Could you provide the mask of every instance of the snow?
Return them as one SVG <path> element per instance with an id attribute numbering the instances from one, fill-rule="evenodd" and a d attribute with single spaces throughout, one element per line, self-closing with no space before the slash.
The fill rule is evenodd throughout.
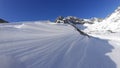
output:
<path id="1" fill-rule="evenodd" d="M 1 57 L 0 55 L 0 68 L 26 68 L 24 64 L 18 60 L 11 56 L 2 55 Z"/>
<path id="2" fill-rule="evenodd" d="M 91 31 L 92 33 L 93 31 L 97 33 L 104 33 L 102 32 L 107 33 L 109 32 L 107 31 L 115 33 L 120 32 L 120 7 L 117 7 L 119 8 L 115 10 L 110 16 L 105 18 L 103 21 L 98 23 L 98 22 L 95 23 L 91 25 L 92 24 L 86 24 L 83 26 L 85 26 L 88 28 L 84 31 L 89 32 Z"/>
<path id="3" fill-rule="evenodd" d="M 33 23 L 29 23 L 17 24 L 9 24 L 1 25 L 0 28 L 0 68 L 43 68 L 74 68 L 72 67 L 79 68 L 116 68 L 117 61 L 113 61 L 115 60 L 118 60 L 115 53 L 111 53 L 114 48 L 107 40 L 103 40 L 96 38 L 93 37 L 89 38 L 86 36 L 80 35 L 72 26 L 65 24 L 60 24 L 46 23 L 37 22 Z M 109 55 L 105 55 L 108 54 L 109 52 Z M 115 54 L 115 56 L 112 55 Z"/>
<path id="4" fill-rule="evenodd" d="M 119 59 L 120 53 L 119 54 L 120 50 L 120 33 L 108 33 L 105 34 L 103 33 L 104 34 L 100 33 L 95 34 L 94 32 L 89 35 L 91 35 L 95 37 L 98 37 L 99 38 L 108 40 L 109 44 L 111 44 L 113 47 L 112 52 L 105 54 L 108 55 L 116 64 L 116 68 L 120 68 L 120 57 Z"/>
<path id="5" fill-rule="evenodd" d="M 114 33 L 112 34 L 105 34 L 107 35 L 103 34 L 99 34 L 101 35 L 95 34 L 91 34 L 95 37 L 99 37 L 99 38 L 108 40 L 109 44 L 110 44 L 115 48 L 111 50 L 113 51 L 111 52 L 106 54 L 116 63 L 116 68 L 120 68 L 120 57 L 119 59 L 120 53 L 119 54 L 120 50 L 120 33 Z"/>
<path id="6" fill-rule="evenodd" d="M 116 66 L 115 68 L 120 68 L 120 57 L 119 59 L 120 55 L 120 52 L 119 54 L 120 50 L 120 9 L 119 11 L 120 8 L 116 9 L 118 10 L 114 10 L 116 11 L 113 13 L 108 17 L 101 22 L 100 23 L 96 23 L 91 25 L 90 24 L 86 24 L 83 26 L 87 27 L 87 28 L 83 30 L 85 32 L 94 37 L 97 37 L 98 38 L 107 40 L 110 45 L 112 45 L 113 49 L 112 48 L 112 52 L 106 53 L 107 57 L 108 55 L 112 61 L 115 61 L 113 62 L 117 65 Z"/>

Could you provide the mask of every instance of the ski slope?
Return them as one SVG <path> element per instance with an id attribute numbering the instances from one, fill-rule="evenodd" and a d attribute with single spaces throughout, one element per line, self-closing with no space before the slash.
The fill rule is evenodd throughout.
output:
<path id="1" fill-rule="evenodd" d="M 117 44 L 114 44 L 113 45 L 106 39 L 100 39 L 93 37 L 88 38 L 87 36 L 80 35 L 72 26 L 65 24 L 57 24 L 45 22 L 44 23 L 40 22 L 30 22 L 28 23 L 10 24 L 0 24 L 0 68 L 120 68 L 120 67 L 117 66 L 120 65 L 119 61 L 115 61 L 115 58 L 120 56 L 119 54 L 112 53 L 115 47 L 113 46 Z M 117 51 L 119 51 L 120 52 L 118 48 Z"/>

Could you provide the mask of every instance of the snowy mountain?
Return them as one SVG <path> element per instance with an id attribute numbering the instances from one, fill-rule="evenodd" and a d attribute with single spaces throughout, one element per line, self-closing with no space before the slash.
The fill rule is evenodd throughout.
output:
<path id="1" fill-rule="evenodd" d="M 113 33 L 120 32 L 120 7 L 118 7 L 112 14 L 105 18 L 102 22 L 98 23 L 97 22 L 91 25 L 87 24 L 84 25 L 88 27 L 85 31 L 89 33 L 92 32 L 100 33 L 98 32 L 107 33 Z"/>
<path id="2" fill-rule="evenodd" d="M 92 24 L 96 22 L 100 22 L 104 19 L 99 18 L 95 18 L 87 19 L 83 19 L 72 16 L 70 16 L 64 17 L 61 16 L 57 17 L 58 18 L 54 21 L 57 23 L 64 23 L 71 22 L 75 24 L 86 24 L 84 23 Z"/>
<path id="3" fill-rule="evenodd" d="M 120 9 L 119 7 L 116 11 L 104 20 L 96 18 L 90 19 L 80 19 L 76 17 L 71 16 L 65 17 L 61 17 L 61 16 L 56 19 L 56 23 L 48 21 L 40 21 L 30 22 L 14 23 L 0 24 L 0 68 L 120 68 L 120 19 L 119 17 Z M 81 32 L 82 31 L 90 35 L 90 37 L 87 36 L 78 32 L 80 31 L 75 28 L 79 28 Z M 67 23 L 65 24 L 60 24 L 62 23 Z M 74 26 L 71 25 L 75 24 L 74 25 Z"/>
<path id="4" fill-rule="evenodd" d="M 107 17 L 106 17 L 104 21 L 111 22 L 120 22 L 120 7 L 118 7 L 112 14 Z"/>
<path id="5" fill-rule="evenodd" d="M 120 60 L 119 62 L 120 58 L 117 58 L 120 56 L 119 51 L 120 53 L 120 7 L 118 7 L 112 14 L 107 17 L 101 22 L 97 22 L 93 24 L 84 24 L 85 28 L 86 26 L 87 28 L 83 30 L 85 32 L 92 36 L 102 39 L 108 40 L 109 43 L 112 43 L 112 45 L 114 48 L 110 54 L 109 52 L 109 56 L 111 56 L 111 59 L 115 62 L 116 66 L 116 68 L 120 68 Z"/>
<path id="6" fill-rule="evenodd" d="M 103 19 L 103 23 L 106 23 L 104 27 L 103 28 L 107 29 L 105 30 L 110 30 L 114 32 L 119 32 L 120 30 L 120 7 L 118 7 L 111 15 L 104 20 Z"/>

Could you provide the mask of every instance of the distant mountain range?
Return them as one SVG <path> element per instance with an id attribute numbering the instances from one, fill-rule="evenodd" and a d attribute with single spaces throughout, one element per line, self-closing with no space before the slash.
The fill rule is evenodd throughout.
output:
<path id="1" fill-rule="evenodd" d="M 90 24 L 94 24 L 98 22 L 113 22 L 111 23 L 115 22 L 114 23 L 116 22 L 120 22 L 120 7 L 118 7 L 113 13 L 105 18 L 105 19 L 93 17 L 94 18 L 86 19 L 80 18 L 73 16 L 68 16 L 66 17 L 60 16 L 56 18 L 55 23 L 66 23 L 70 22 L 76 24 L 83 24 L 87 23 Z M 9 22 L 5 20 L 0 18 L 0 23 L 7 23 Z"/>
<path id="2" fill-rule="evenodd" d="M 60 16 L 56 18 L 58 19 L 55 20 L 55 23 L 66 23 L 70 22 L 76 24 L 86 24 L 84 23 L 94 24 L 96 22 L 100 22 L 104 20 L 101 18 L 97 18 L 85 19 L 80 18 L 72 16 L 62 17 L 64 16 Z"/>
<path id="3" fill-rule="evenodd" d="M 71 22 L 75 24 L 83 24 L 88 23 L 89 24 L 93 24 L 97 22 L 120 22 L 120 7 L 118 7 L 112 14 L 108 16 L 104 19 L 100 18 L 96 18 L 96 17 L 89 19 L 84 19 L 72 16 L 69 16 L 65 17 L 61 16 L 57 17 L 57 20 L 56 18 L 55 23 L 64 23 Z"/>

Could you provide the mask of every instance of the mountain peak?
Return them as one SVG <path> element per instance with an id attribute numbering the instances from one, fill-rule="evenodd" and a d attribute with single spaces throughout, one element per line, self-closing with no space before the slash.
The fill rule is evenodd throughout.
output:
<path id="1" fill-rule="evenodd" d="M 104 19 L 104 22 L 120 22 L 120 7 L 118 7 L 113 13 Z"/>
<path id="2" fill-rule="evenodd" d="M 88 19 L 84 19 L 73 16 L 68 16 L 66 17 L 60 16 L 59 15 L 55 21 L 55 23 L 66 23 L 70 22 L 76 24 L 83 24 L 87 23 L 92 24 L 95 22 L 100 22 L 104 19 L 98 18 L 94 18 Z"/>

